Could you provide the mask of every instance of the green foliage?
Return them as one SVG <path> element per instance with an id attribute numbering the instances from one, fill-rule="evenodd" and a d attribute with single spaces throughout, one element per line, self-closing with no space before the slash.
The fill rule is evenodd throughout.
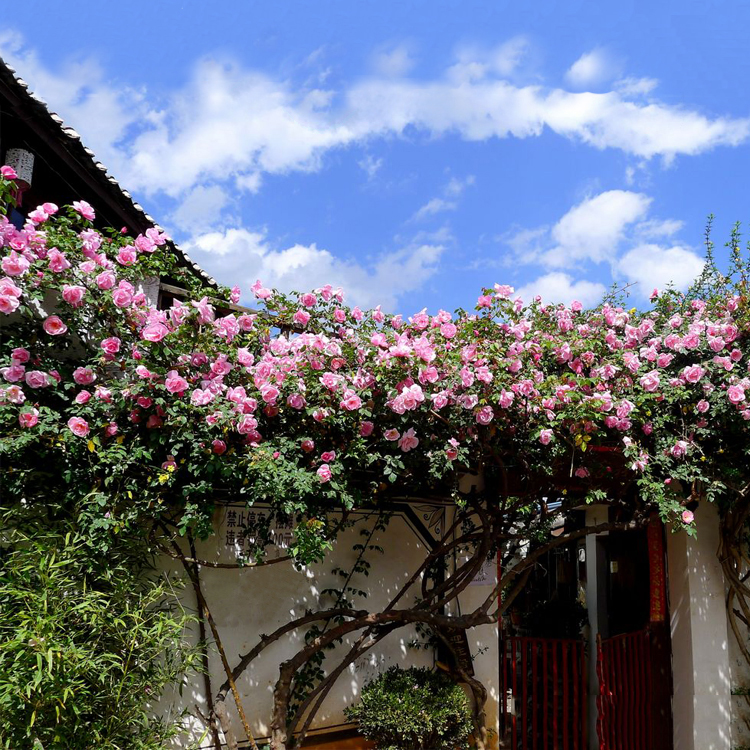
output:
<path id="1" fill-rule="evenodd" d="M 471 729 L 471 713 L 465 692 L 446 675 L 423 668 L 402 669 L 396 665 L 363 687 L 361 703 L 345 710 L 348 718 L 357 721 L 363 735 L 376 743 L 377 750 L 455 750 L 466 745 Z"/>
<path id="2" fill-rule="evenodd" d="M 41 512 L 38 523 L 3 517 L 3 536 L 0 548 L 0 747 L 16 750 L 35 747 L 90 750 L 163 748 L 165 741 L 180 732 L 179 720 L 166 721 L 153 717 L 153 705 L 166 687 L 178 683 L 183 672 L 191 663 L 194 654 L 184 643 L 184 629 L 189 619 L 185 613 L 166 604 L 175 600 L 171 582 L 145 576 L 144 565 L 148 551 L 134 539 L 122 540 L 103 560 L 95 558 L 83 537 L 70 524 L 54 521 Z"/>

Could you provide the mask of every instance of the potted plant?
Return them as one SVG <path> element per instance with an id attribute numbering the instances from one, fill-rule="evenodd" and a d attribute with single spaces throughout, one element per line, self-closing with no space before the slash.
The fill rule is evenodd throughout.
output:
<path id="1" fill-rule="evenodd" d="M 346 710 L 347 717 L 359 723 L 360 732 L 368 739 L 375 742 L 377 750 L 455 750 L 466 747 L 472 726 L 469 702 L 462 688 L 446 675 L 426 668 L 403 669 L 395 665 L 363 687 L 360 703 Z"/>

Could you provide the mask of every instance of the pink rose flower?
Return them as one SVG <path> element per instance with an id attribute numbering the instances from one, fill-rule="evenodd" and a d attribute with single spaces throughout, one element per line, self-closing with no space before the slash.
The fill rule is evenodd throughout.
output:
<path id="1" fill-rule="evenodd" d="M 101 386 L 97 386 L 96 391 L 95 389 L 94 397 L 107 403 L 112 403 L 112 395 L 110 390 Z"/>
<path id="2" fill-rule="evenodd" d="M 553 431 L 550 429 L 543 429 L 540 433 L 539 438 L 539 442 L 544 445 L 548 445 L 552 441 L 553 437 Z"/>
<path id="3" fill-rule="evenodd" d="M 250 434 L 254 432 L 258 425 L 257 419 L 250 414 L 244 414 L 240 420 L 237 426 L 238 433 L 243 434 Z"/>
<path id="4" fill-rule="evenodd" d="M 28 362 L 30 358 L 30 352 L 24 348 L 19 347 L 12 350 L 11 355 L 13 364 L 22 364 Z"/>
<path id="5" fill-rule="evenodd" d="M 306 400 L 300 393 L 295 393 L 288 396 L 287 400 L 287 404 L 292 408 L 299 410 L 304 408 L 306 404 Z"/>
<path id="6" fill-rule="evenodd" d="M 144 340 L 156 343 L 161 341 L 168 335 L 169 331 L 165 325 L 157 322 L 158 323 L 153 323 L 143 328 L 141 332 L 141 338 Z"/>
<path id="7" fill-rule="evenodd" d="M 44 320 L 43 329 L 50 335 L 58 336 L 59 335 L 64 335 L 68 329 L 64 322 L 56 315 L 51 315 Z"/>
<path id="8" fill-rule="evenodd" d="M 494 287 L 497 298 L 507 298 L 511 296 L 515 291 L 513 287 L 508 285 L 503 285 L 495 284 Z"/>
<path id="9" fill-rule="evenodd" d="M 133 301 L 133 294 L 126 288 L 121 288 L 119 287 L 112 292 L 112 300 L 117 307 L 123 308 L 129 306 Z"/>
<path id="10" fill-rule="evenodd" d="M 256 298 L 264 300 L 270 298 L 273 294 L 271 290 L 263 287 L 260 280 L 257 280 L 255 284 L 251 288 Z"/>
<path id="11" fill-rule="evenodd" d="M 455 337 L 457 329 L 454 323 L 448 322 L 440 326 L 440 330 L 442 335 L 447 339 L 451 339 Z"/>
<path id="12" fill-rule="evenodd" d="M 66 285 L 63 287 L 62 296 L 64 301 L 76 308 L 81 306 L 86 291 L 84 287 L 76 285 Z"/>
<path id="13" fill-rule="evenodd" d="M 691 524 L 694 520 L 694 516 L 693 512 L 689 510 L 683 511 L 681 516 L 683 523 L 687 524 Z"/>
<path id="14" fill-rule="evenodd" d="M 25 371 L 24 365 L 14 364 L 1 370 L 3 377 L 7 382 L 17 382 L 23 380 Z"/>
<path id="15" fill-rule="evenodd" d="M 318 469 L 316 473 L 321 483 L 325 483 L 331 480 L 332 474 L 330 467 L 326 464 L 322 464 Z"/>
<path id="16" fill-rule="evenodd" d="M 398 443 L 403 452 L 408 452 L 417 447 L 419 443 L 419 439 L 415 435 L 414 429 L 410 428 L 402 435 Z"/>
<path id="17" fill-rule="evenodd" d="M 738 385 L 733 385 L 728 387 L 727 394 L 729 401 L 734 404 L 738 404 L 745 400 L 745 391 L 742 386 Z"/>
<path id="18" fill-rule="evenodd" d="M 102 290 L 108 290 L 115 286 L 116 280 L 115 274 L 112 271 L 106 270 L 97 275 L 95 279 L 98 288 Z"/>
<path id="19" fill-rule="evenodd" d="M 317 303 L 317 297 L 314 293 L 308 292 L 301 295 L 299 299 L 301 304 L 305 307 L 309 308 L 314 307 Z"/>
<path id="20" fill-rule="evenodd" d="M 134 264 L 137 260 L 137 252 L 134 246 L 126 246 L 119 249 L 116 258 L 118 263 L 124 266 L 129 266 Z"/>
<path id="21" fill-rule="evenodd" d="M 640 378 L 641 387 L 648 392 L 654 392 L 659 388 L 660 382 L 659 374 L 655 369 Z"/>
<path id="22" fill-rule="evenodd" d="M 222 440 L 218 439 L 212 440 L 212 450 L 215 454 L 220 455 L 224 454 L 227 449 L 226 443 Z"/>
<path id="23" fill-rule="evenodd" d="M 280 390 L 275 386 L 269 383 L 267 383 L 262 385 L 260 389 L 261 393 L 261 396 L 266 403 L 273 405 L 280 394 Z"/>
<path id="24" fill-rule="evenodd" d="M 73 378 L 76 383 L 80 385 L 88 385 L 92 383 L 96 380 L 96 375 L 90 368 L 78 367 L 73 373 Z"/>
<path id="25" fill-rule="evenodd" d="M 507 391 L 503 388 L 501 391 L 500 397 L 498 402 L 501 408 L 508 408 L 512 403 L 514 399 L 515 395 L 512 391 Z"/>
<path id="26" fill-rule="evenodd" d="M 313 451 L 315 447 L 315 442 L 311 439 L 306 439 L 301 442 L 300 447 L 304 452 L 309 453 Z"/>
<path id="27" fill-rule="evenodd" d="M 121 344 L 121 340 L 117 337 L 110 337 L 101 341 L 100 345 L 102 350 L 106 353 L 112 355 L 117 354 L 120 350 Z"/>
<path id="28" fill-rule="evenodd" d="M 48 373 L 36 370 L 34 371 L 30 371 L 25 374 L 25 381 L 28 386 L 35 389 L 46 387 L 50 384 Z"/>
<path id="29" fill-rule="evenodd" d="M 37 409 L 31 408 L 30 410 L 19 413 L 18 419 L 19 425 L 23 428 L 30 428 L 35 426 L 38 422 L 38 417 L 39 413 Z"/>
<path id="30" fill-rule="evenodd" d="M 671 456 L 678 458 L 685 456 L 687 452 L 688 444 L 685 440 L 680 440 L 675 443 L 670 450 Z"/>
<path id="31" fill-rule="evenodd" d="M 386 440 L 391 441 L 395 441 L 399 439 L 400 435 L 399 431 L 395 429 L 389 429 L 384 432 L 384 436 Z"/>
<path id="32" fill-rule="evenodd" d="M 73 433 L 75 435 L 79 437 L 86 437 L 89 433 L 90 429 L 86 420 L 80 417 L 72 417 L 68 420 L 67 424 L 69 428 Z"/>
<path id="33" fill-rule="evenodd" d="M 79 404 L 86 404 L 90 400 L 91 396 L 90 392 L 86 390 L 82 390 L 77 394 L 75 398 L 75 402 Z"/>
<path id="34" fill-rule="evenodd" d="M 335 451 L 326 451 L 321 454 L 321 460 L 325 463 L 330 463 L 334 461 L 336 457 Z"/>
<path id="35" fill-rule="evenodd" d="M 191 403 L 196 406 L 204 406 L 214 401 L 215 395 L 209 389 L 202 390 L 198 388 L 191 393 Z"/>
<path id="36" fill-rule="evenodd" d="M 189 387 L 189 383 L 174 370 L 168 372 L 165 381 L 165 386 L 168 392 L 178 395 L 182 395 Z"/>
<path id="37" fill-rule="evenodd" d="M 353 411 L 359 409 L 362 405 L 361 399 L 353 390 L 347 389 L 344 393 L 342 401 L 340 403 L 341 408 L 348 411 Z"/>
<path id="38" fill-rule="evenodd" d="M 19 405 L 23 404 L 26 399 L 22 389 L 16 385 L 12 385 L 4 389 L 0 389 L 0 403 L 7 401 L 14 404 Z"/>
<path id="39" fill-rule="evenodd" d="M 30 268 L 30 262 L 24 256 L 19 254 L 12 250 L 9 256 L 4 257 L 0 265 L 4 273 L 10 276 L 19 276 L 24 274 Z"/>
<path id="40" fill-rule="evenodd" d="M 310 319 L 310 313 L 302 309 L 298 309 L 295 313 L 293 317 L 293 321 L 298 325 L 302 326 L 306 326 Z"/>
<path id="41" fill-rule="evenodd" d="M 15 180 L 19 178 L 13 167 L 7 165 L 3 165 L 0 169 L 0 174 L 4 178 L 8 180 Z"/>
<path id="42" fill-rule="evenodd" d="M 72 208 L 77 212 L 84 218 L 90 221 L 94 221 L 95 217 L 95 213 L 93 207 L 87 202 L 83 200 L 78 201 L 74 201 L 72 204 Z"/>
<path id="43" fill-rule="evenodd" d="M 699 413 L 705 413 L 710 407 L 709 402 L 705 400 L 701 400 L 697 403 L 696 408 Z"/>
<path id="44" fill-rule="evenodd" d="M 686 382 L 693 384 L 697 383 L 702 378 L 706 371 L 698 364 L 684 367 L 682 375 Z"/>
<path id="45" fill-rule="evenodd" d="M 485 406 L 480 408 L 476 414 L 476 419 L 477 423 L 485 425 L 489 424 L 492 420 L 494 416 L 493 410 L 491 406 Z"/>
<path id="46" fill-rule="evenodd" d="M 19 306 L 18 296 L 4 294 L 0 294 L 0 312 L 7 315 L 13 313 Z"/>
<path id="47" fill-rule="evenodd" d="M 53 248 L 49 250 L 47 258 L 50 270 L 54 273 L 61 273 L 71 267 L 70 263 L 67 259 L 65 255 L 56 248 Z"/>
<path id="48" fill-rule="evenodd" d="M 360 435 L 363 437 L 367 437 L 371 435 L 374 429 L 374 424 L 370 421 L 364 421 L 360 427 Z"/>

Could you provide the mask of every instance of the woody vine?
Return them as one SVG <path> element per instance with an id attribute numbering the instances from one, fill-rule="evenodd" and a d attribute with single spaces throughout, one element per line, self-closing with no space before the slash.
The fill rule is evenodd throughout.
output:
<path id="1" fill-rule="evenodd" d="M 178 266 L 164 235 L 153 229 L 138 237 L 96 228 L 93 208 L 79 201 L 66 209 L 43 203 L 20 229 L 0 217 L 2 347 L 0 351 L 0 444 L 3 512 L 7 528 L 20 527 L 32 511 L 72 525 L 93 557 L 100 561 L 125 538 L 138 538 L 152 551 L 179 559 L 197 600 L 204 666 L 215 647 L 226 678 L 218 688 L 203 674 L 209 712 L 203 716 L 214 743 L 256 745 L 250 725 L 264 720 L 274 750 L 299 747 L 324 699 L 346 667 L 396 630 L 419 624 L 446 641 L 446 632 L 491 623 L 511 604 L 538 558 L 556 546 L 599 530 L 643 526 L 655 512 L 672 528 L 695 535 L 694 502 L 718 503 L 726 532 L 723 557 L 734 624 L 750 621 L 745 546 L 750 478 L 747 257 L 734 233 L 724 274 L 718 270 L 709 241 L 705 271 L 690 291 L 655 290 L 647 310 L 626 309 L 615 294 L 593 310 L 517 299 L 508 285 L 485 288 L 473 310 L 419 312 L 407 319 L 345 305 L 341 291 L 328 287 L 289 295 L 255 284 L 250 290 L 252 309 L 240 307 L 240 289 L 205 288 Z M 244 655 L 227 654 L 199 572 L 206 567 L 233 569 L 277 565 L 302 567 L 324 559 L 359 511 L 379 519 L 393 501 L 428 496 L 452 504 L 454 520 L 384 609 L 371 611 L 356 604 L 349 576 L 339 593 L 262 638 Z M 243 530 L 252 543 L 246 558 L 228 564 L 199 558 L 195 541 L 212 536 L 215 509 L 239 501 L 269 508 L 264 523 Z M 280 666 L 270 706 L 244 706 L 238 684 L 273 642 L 307 631 L 306 642 Z M 458 615 L 455 600 L 488 558 L 498 554 L 504 575 L 478 608 Z M 584 502 L 609 501 L 612 523 L 582 529 L 566 524 L 558 537 L 551 534 L 552 520 Z M 146 279 L 167 278 L 184 286 L 187 294 L 162 310 L 146 295 Z M 455 678 L 467 682 L 474 698 L 475 741 L 485 748 L 484 686 L 456 666 Z M 294 524 L 294 539 L 285 558 L 268 558 L 271 523 Z M 10 695 L 0 709 L 20 711 L 29 737 L 42 737 L 23 696 Z M 10 205 L 15 175 L 3 166 L 0 199 Z M 226 703 L 234 703 L 241 726 L 232 726 Z M 320 654 L 343 642 L 331 665 Z M 66 705 L 49 719 L 52 725 L 65 722 Z"/>

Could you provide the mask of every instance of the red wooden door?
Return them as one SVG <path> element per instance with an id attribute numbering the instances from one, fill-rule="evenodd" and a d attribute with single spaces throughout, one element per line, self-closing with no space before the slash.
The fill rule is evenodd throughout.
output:
<path id="1" fill-rule="evenodd" d="M 671 695 L 671 670 L 668 634 L 663 627 L 652 625 L 642 630 L 605 639 L 597 638 L 597 673 L 599 684 L 599 694 L 597 698 L 597 730 L 600 750 L 669 750 L 672 746 Z"/>
<path id="2" fill-rule="evenodd" d="M 520 637 L 512 637 L 503 640 L 503 694 L 505 698 L 503 717 L 504 735 L 512 750 L 586 750 L 586 662 L 583 642 L 578 640 Z"/>

